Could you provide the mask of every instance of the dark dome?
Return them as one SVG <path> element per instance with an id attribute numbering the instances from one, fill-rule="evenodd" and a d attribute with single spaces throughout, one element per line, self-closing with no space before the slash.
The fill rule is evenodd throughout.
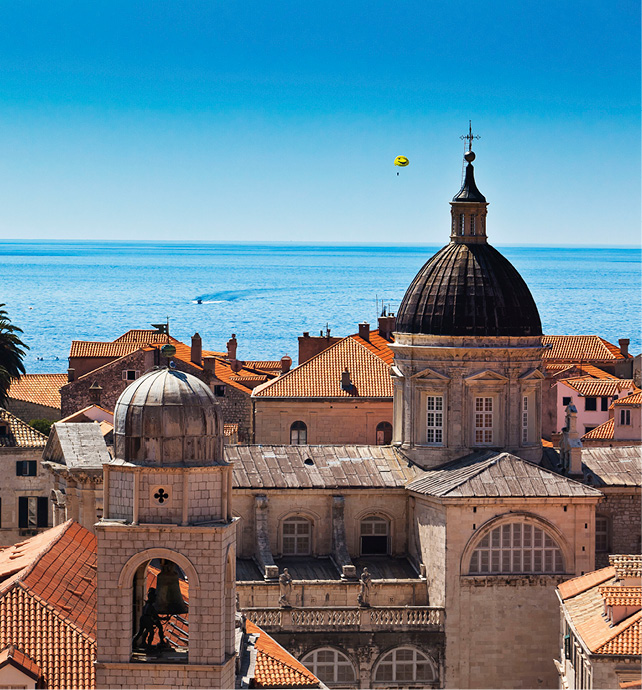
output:
<path id="1" fill-rule="evenodd" d="M 402 333 L 459 336 L 538 336 L 542 334 L 540 318 L 535 302 L 524 280 L 508 260 L 488 243 L 472 244 L 453 242 L 443 248 L 424 265 L 406 292 L 397 314 L 396 331 Z"/>

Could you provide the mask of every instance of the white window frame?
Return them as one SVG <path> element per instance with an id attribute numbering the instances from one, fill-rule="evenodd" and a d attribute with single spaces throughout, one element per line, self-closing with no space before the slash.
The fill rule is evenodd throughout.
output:
<path id="1" fill-rule="evenodd" d="M 468 575 L 536 574 L 556 574 L 565 572 L 564 557 L 559 543 L 542 527 L 530 522 L 503 522 L 485 533 L 478 541 L 470 557 Z"/>
<path id="2" fill-rule="evenodd" d="M 375 667 L 373 678 L 375 684 L 394 684 L 395 687 L 403 684 L 432 683 L 436 682 L 437 678 L 435 666 L 431 658 L 423 652 L 413 647 L 403 646 L 391 650 L 385 653 Z M 391 678 L 381 678 L 380 674 L 385 667 L 391 667 Z M 428 673 L 423 677 L 419 677 L 417 672 L 419 665 L 427 667 Z M 401 670 L 407 671 L 412 664 L 412 678 L 407 677 L 408 673 L 401 673 Z"/>
<path id="3" fill-rule="evenodd" d="M 440 446 L 444 445 L 445 400 L 443 395 L 430 394 L 426 396 L 426 432 L 425 441 L 427 445 Z"/>
<path id="4" fill-rule="evenodd" d="M 324 683 L 330 686 L 338 684 L 352 684 L 357 682 L 357 673 L 354 665 L 347 655 L 340 651 L 329 647 L 324 647 L 312 651 L 302 657 L 301 662 L 316 676 Z M 352 676 L 351 679 L 341 675 L 341 671 L 349 668 Z M 319 660 L 319 655 L 332 655 L 332 660 Z M 331 672 L 331 678 L 326 675 L 326 670 Z"/>
<path id="5" fill-rule="evenodd" d="M 386 553 L 390 553 L 390 520 L 380 515 L 370 514 L 361 519 L 359 525 L 359 543 L 361 555 L 364 555 L 362 547 L 362 537 L 375 536 L 382 537 L 386 537 Z M 364 554 L 368 556 L 373 554 Z"/>
<path id="6" fill-rule="evenodd" d="M 282 521 L 281 526 L 281 551 L 284 556 L 306 556 L 312 554 L 312 522 L 309 518 L 302 516 L 289 516 Z M 286 526 L 294 526 L 294 531 L 286 534 Z M 285 546 L 292 539 L 292 547 Z M 307 548 L 302 545 L 307 542 Z"/>
<path id="7" fill-rule="evenodd" d="M 493 445 L 495 433 L 494 425 L 495 417 L 495 398 L 492 396 L 484 396 L 476 395 L 474 399 L 474 445 L 479 446 Z"/>

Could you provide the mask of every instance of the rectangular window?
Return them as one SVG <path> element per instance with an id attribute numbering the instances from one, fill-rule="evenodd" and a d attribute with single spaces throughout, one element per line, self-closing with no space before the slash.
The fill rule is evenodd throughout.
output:
<path id="1" fill-rule="evenodd" d="M 48 497 L 19 497 L 19 528 L 24 529 L 34 529 L 48 526 Z"/>
<path id="2" fill-rule="evenodd" d="M 609 398 L 607 397 L 601 397 L 601 411 L 608 411 L 609 403 Z"/>
<path id="3" fill-rule="evenodd" d="M 588 411 L 596 411 L 597 409 L 597 398 L 593 397 L 586 397 L 585 400 L 585 410 Z"/>
<path id="4" fill-rule="evenodd" d="M 464 214 L 460 214 L 460 235 L 464 235 L 465 233 L 465 216 Z"/>
<path id="5" fill-rule="evenodd" d="M 528 443 L 528 397 L 523 395 L 522 416 L 522 443 Z"/>
<path id="6" fill-rule="evenodd" d="M 16 461 L 16 476 L 36 476 L 37 472 L 37 461 L 33 460 L 29 461 Z"/>
<path id="7" fill-rule="evenodd" d="M 622 409 L 624 410 L 620 410 L 620 425 L 624 425 L 626 426 L 631 425 L 631 417 L 630 410 L 626 409 Z"/>
<path id="8" fill-rule="evenodd" d="M 476 234 L 475 229 L 475 215 L 471 215 L 470 220 L 470 234 L 474 236 Z"/>
<path id="9" fill-rule="evenodd" d="M 584 432 L 585 434 L 590 432 L 591 431 L 596 427 L 594 426 L 585 426 L 584 428 Z"/>
<path id="10" fill-rule="evenodd" d="M 123 380 L 132 381 L 136 380 L 140 375 L 140 372 L 136 370 L 123 370 L 122 373 L 122 378 Z"/>
<path id="11" fill-rule="evenodd" d="M 443 414 L 443 396 L 427 396 L 427 430 L 426 441 L 430 444 L 443 444 L 443 429 L 444 423 Z"/>
<path id="12" fill-rule="evenodd" d="M 596 516 L 595 523 L 595 542 L 596 552 L 604 553 L 609 551 L 609 541 L 608 518 L 604 516 Z"/>
<path id="13" fill-rule="evenodd" d="M 223 385 L 215 385 L 214 388 L 214 395 L 217 397 L 225 397 L 225 386 Z"/>
<path id="14" fill-rule="evenodd" d="M 566 407 L 571 404 L 572 400 L 572 397 L 568 396 L 564 396 L 562 399 L 562 403 L 564 407 Z"/>
<path id="15" fill-rule="evenodd" d="M 475 444 L 492 444 L 493 440 L 493 397 L 477 397 L 475 400 Z"/>

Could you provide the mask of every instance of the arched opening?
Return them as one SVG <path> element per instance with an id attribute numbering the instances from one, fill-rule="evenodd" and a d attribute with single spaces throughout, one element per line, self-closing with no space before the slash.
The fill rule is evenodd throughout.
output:
<path id="1" fill-rule="evenodd" d="M 388 445 L 392 442 L 393 429 L 392 424 L 386 421 L 379 423 L 376 428 L 376 445 Z"/>
<path id="2" fill-rule="evenodd" d="M 369 555 L 385 555 L 389 553 L 390 535 L 390 526 L 388 520 L 379 516 L 371 515 L 361 520 L 360 525 L 360 551 L 362 556 Z"/>
<path id="3" fill-rule="evenodd" d="M 282 521 L 282 554 L 285 556 L 306 556 L 311 554 L 312 524 L 310 520 L 304 517 L 298 516 L 293 516 Z"/>
<path id="4" fill-rule="evenodd" d="M 290 445 L 303 445 L 307 444 L 307 427 L 304 422 L 299 420 L 291 424 L 290 431 Z"/>
<path id="5" fill-rule="evenodd" d="M 437 679 L 435 665 L 427 654 L 413 647 L 398 647 L 384 654 L 376 665 L 373 676 L 374 682 L 378 684 L 385 684 L 389 686 L 392 682 L 396 688 L 408 685 L 435 683 Z"/>
<path id="6" fill-rule="evenodd" d="M 133 612 L 132 649 L 132 661 L 156 663 L 160 660 L 164 662 L 187 663 L 189 643 L 189 585 L 187 577 L 178 564 L 168 558 L 155 558 L 140 564 L 135 571 L 132 584 L 132 608 Z"/>
<path id="7" fill-rule="evenodd" d="M 347 655 L 336 649 L 328 647 L 314 650 L 305 655 L 300 661 L 309 669 L 324 683 L 329 686 L 341 686 L 347 683 L 354 683 L 356 680 L 356 673 L 354 665 Z"/>

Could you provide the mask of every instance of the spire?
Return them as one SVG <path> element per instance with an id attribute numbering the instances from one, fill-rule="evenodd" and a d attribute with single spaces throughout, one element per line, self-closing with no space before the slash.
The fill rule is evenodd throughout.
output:
<path id="1" fill-rule="evenodd" d="M 470 150 L 465 153 L 464 157 L 467 162 L 464 182 L 459 192 L 453 198 L 453 202 L 467 202 L 486 203 L 486 199 L 477 188 L 474 177 L 474 167 L 471 162 L 476 158 L 474 152 Z"/>

